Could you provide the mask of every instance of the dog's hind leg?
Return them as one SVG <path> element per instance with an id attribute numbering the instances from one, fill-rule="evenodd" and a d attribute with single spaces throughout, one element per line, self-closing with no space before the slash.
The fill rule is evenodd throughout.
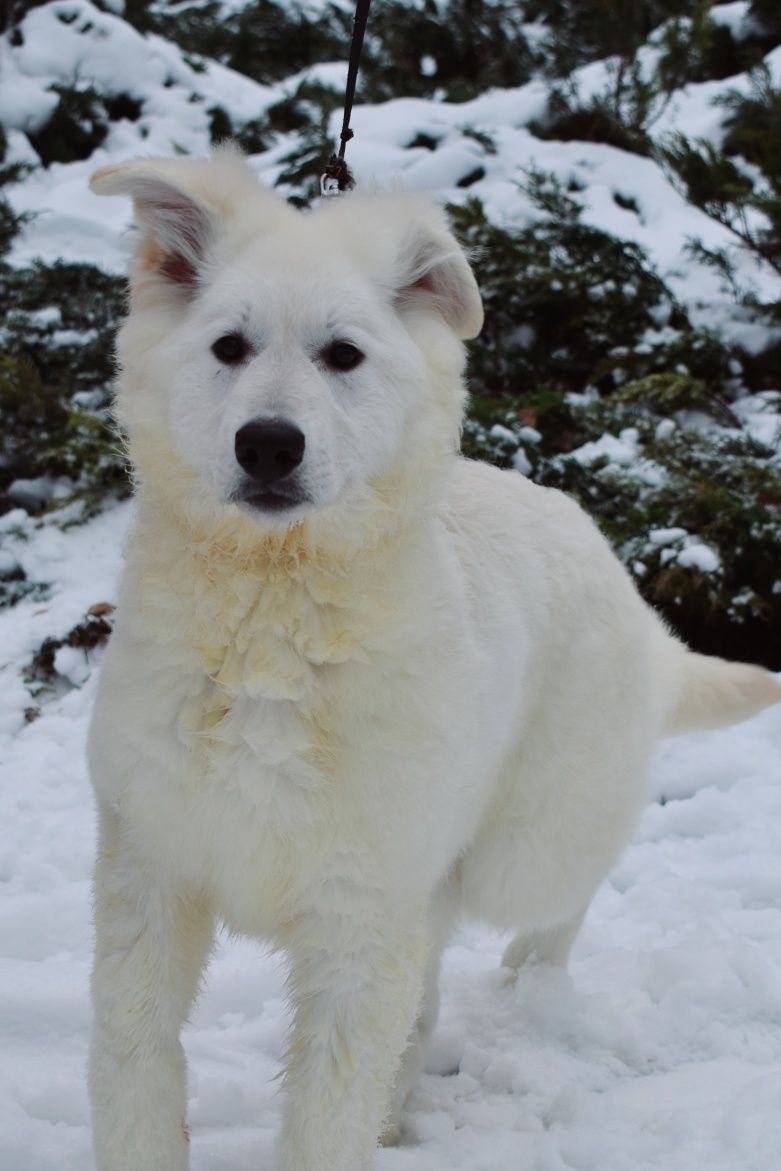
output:
<path id="1" fill-rule="evenodd" d="M 536 961 L 562 967 L 566 967 L 571 949 L 586 913 L 587 906 L 567 920 L 546 929 L 538 929 L 519 932 L 506 948 L 502 958 L 501 965 L 516 971 L 530 961 Z"/>
<path id="2" fill-rule="evenodd" d="M 90 1069 L 94 1145 L 97 1171 L 185 1171 L 188 1166 L 187 1132 L 185 1126 L 186 1090 L 185 1058 L 178 1034 L 193 1002 L 212 939 L 212 918 L 203 903 L 157 883 L 124 838 L 117 816 L 103 808 L 100 818 L 100 842 L 95 878 L 96 947 L 92 991 L 94 1013 Z"/>
<path id="3" fill-rule="evenodd" d="M 433 898 L 429 920 L 428 953 L 421 1009 L 411 1032 L 410 1037 L 394 1082 L 390 1106 L 379 1142 L 384 1146 L 395 1146 L 400 1138 L 400 1125 L 403 1106 L 421 1070 L 427 1045 L 436 1024 L 439 1013 L 439 979 L 442 953 L 449 940 L 458 911 L 458 900 L 454 882 L 448 881 L 441 886 Z"/>

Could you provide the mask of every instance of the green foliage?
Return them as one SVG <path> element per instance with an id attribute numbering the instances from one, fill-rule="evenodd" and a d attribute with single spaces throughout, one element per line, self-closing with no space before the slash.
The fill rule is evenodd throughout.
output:
<path id="1" fill-rule="evenodd" d="M 302 82 L 293 93 L 271 106 L 267 108 L 265 116 L 272 134 L 284 134 L 294 132 L 306 132 L 315 130 L 324 134 L 330 114 L 342 103 L 342 95 L 333 89 L 318 83 Z"/>
<path id="2" fill-rule="evenodd" d="M 0 508 L 12 505 L 5 493 L 15 479 L 64 478 L 72 482 L 72 498 L 80 500 L 86 513 L 98 507 L 105 495 L 127 492 L 126 466 L 110 421 L 110 385 L 113 373 L 113 333 L 122 310 L 124 282 L 87 265 L 41 264 L 20 271 L 0 265 L 0 303 L 13 306 L 4 324 L 0 357 L 0 410 L 5 424 L 0 451 Z"/>
<path id="3" fill-rule="evenodd" d="M 346 58 L 351 21 L 348 13 L 335 5 L 326 5 L 315 14 L 301 5 L 276 3 L 272 0 L 259 0 L 235 11 L 226 11 L 217 0 L 184 6 L 174 1 L 150 5 L 141 0 L 127 0 L 125 18 L 142 32 L 154 32 L 173 41 L 188 53 L 214 59 L 262 83 L 279 81 L 319 62 Z"/>
<path id="4" fill-rule="evenodd" d="M 768 67 L 762 66 L 754 70 L 751 76 L 751 89 L 747 96 L 734 91 L 728 93 L 722 102 L 729 112 L 725 124 L 724 152 L 728 155 L 739 155 L 760 169 L 777 192 L 781 192 L 781 90 L 773 85 Z"/>
<path id="5" fill-rule="evenodd" d="M 24 355 L 36 365 L 46 382 L 69 388 L 70 394 L 108 384 L 113 376 L 113 334 L 124 307 L 124 279 L 103 273 L 92 265 L 58 262 L 51 265 L 36 262 L 30 269 L 0 269 L 0 302 L 11 307 L 4 324 L 4 351 L 12 356 Z"/>
<path id="6" fill-rule="evenodd" d="M 653 30 L 670 18 L 692 15 L 698 9 L 698 0 L 642 0 L 621 6 L 619 13 L 613 0 L 528 0 L 525 6 L 525 19 L 543 22 L 550 30 L 548 50 L 551 70 L 555 76 L 564 77 L 583 64 L 611 57 L 630 61 Z"/>
<path id="7" fill-rule="evenodd" d="M 699 238 L 689 242 L 689 252 L 698 260 L 711 266 L 720 275 L 726 294 L 741 307 L 745 319 L 766 327 L 768 340 L 763 350 L 741 356 L 746 382 L 755 387 L 777 387 L 781 359 L 781 295 L 762 300 L 747 279 L 739 277 L 737 259 L 749 253 L 781 277 L 781 89 L 773 85 L 767 66 L 761 65 L 752 72 L 750 92 L 728 91 L 719 101 L 726 111 L 723 143 L 717 148 L 712 142 L 671 135 L 657 150 L 657 156 L 687 199 L 728 230 L 733 238 L 733 247 L 707 247 Z"/>
<path id="8" fill-rule="evenodd" d="M 720 221 L 726 219 L 732 205 L 745 206 L 753 192 L 753 182 L 711 143 L 705 140 L 699 140 L 695 143 L 681 135 L 672 137 L 665 151 L 665 158 L 674 168 L 685 184 L 686 196 L 694 205 Z"/>
<path id="9" fill-rule="evenodd" d="M 401 78 L 405 95 L 429 97 L 441 92 L 450 100 L 465 100 L 492 86 L 513 86 L 528 80 L 535 58 L 522 32 L 523 11 L 500 0 L 424 0 L 419 4 L 395 0 L 375 0 L 361 64 L 360 91 L 366 100 L 377 101 L 399 95 Z M 303 5 L 264 0 L 227 15 L 217 0 L 184 7 L 177 3 L 148 5 L 138 0 L 128 0 L 125 17 L 142 31 L 153 31 L 170 38 L 188 52 L 215 59 L 263 83 L 281 80 L 323 61 L 347 60 L 352 30 L 352 13 L 340 4 L 328 3 L 314 11 Z"/>
<path id="10" fill-rule="evenodd" d="M 114 607 L 106 604 L 98 604 L 89 610 L 83 620 L 71 629 L 64 638 L 47 638 L 36 651 L 25 673 L 25 682 L 31 686 L 31 694 L 37 696 L 47 686 L 56 681 L 58 674 L 55 664 L 55 658 L 58 650 L 65 646 L 81 650 L 87 659 L 90 652 L 106 643 L 113 629 L 113 623 L 110 616 Z"/>
<path id="11" fill-rule="evenodd" d="M 44 583 L 29 581 L 20 566 L 16 565 L 7 569 L 0 571 L 0 608 L 10 607 L 25 598 L 37 602 L 43 602 L 49 595 L 49 587 Z"/>
<path id="12" fill-rule="evenodd" d="M 247 154 L 255 154 L 269 149 L 273 141 L 273 133 L 266 117 L 260 117 L 236 126 L 222 106 L 214 106 L 209 109 L 210 123 L 210 139 L 214 145 L 229 139 L 236 141 Z"/>
<path id="13" fill-rule="evenodd" d="M 0 608 L 13 605 L 24 597 L 36 601 L 42 601 L 49 596 L 48 584 L 28 579 L 23 567 L 11 549 L 11 544 L 17 547 L 29 538 L 31 526 L 26 517 L 7 517 L 0 520 Z"/>
<path id="14" fill-rule="evenodd" d="M 67 163 L 89 158 L 95 149 L 104 142 L 108 134 L 110 123 L 124 118 L 133 121 L 139 118 L 143 104 L 126 94 L 101 95 L 91 85 L 77 84 L 69 86 L 55 84 L 50 89 L 58 95 L 58 102 L 46 123 L 35 131 L 28 131 L 28 138 L 46 167 L 54 162 Z"/>
<path id="15" fill-rule="evenodd" d="M 17 214 L 4 196 L 0 193 L 0 259 L 7 253 L 14 238 L 28 217 L 23 214 Z M 0 189 L 7 184 L 14 183 L 20 181 L 30 168 L 21 164 L 6 164 L 5 160 L 7 149 L 7 139 L 2 126 L 0 126 Z"/>
<path id="16" fill-rule="evenodd" d="M 71 498 L 80 501 L 84 515 L 99 507 L 106 495 L 128 491 L 125 464 L 109 421 L 109 388 L 113 373 L 113 332 L 122 309 L 124 282 L 87 265 L 39 264 L 16 270 L 0 262 L 0 302 L 6 309 L 0 337 L 0 415 L 4 421 L 0 447 L 0 512 L 14 505 L 6 493 L 14 480 L 58 479 L 72 482 Z M 11 602 L 40 588 L 25 581 L 20 569 L 12 567 L 0 583 L 0 604 Z M 0 197 L 0 255 L 7 250 L 25 217 L 14 215 L 9 203 Z M 24 168 L 0 165 L 0 186 L 21 179 Z M 6 155 L 6 136 L 0 132 L 0 162 Z"/>
<path id="17" fill-rule="evenodd" d="M 624 67 L 623 85 L 628 81 L 626 74 L 638 51 L 653 36 L 661 52 L 653 82 L 663 94 L 686 83 L 728 77 L 757 65 L 764 54 L 781 41 L 781 11 L 776 0 L 754 0 L 746 23 L 737 42 L 727 26 L 715 22 L 710 15 L 713 0 L 638 0 L 617 8 L 613 0 L 529 0 L 525 7 L 525 19 L 542 21 L 551 30 L 545 49 L 547 69 L 553 77 L 565 79 L 578 67 L 591 62 L 612 58 Z"/>
<path id="18" fill-rule="evenodd" d="M 781 467 L 778 455 L 741 431 L 731 406 L 739 374 L 743 384 L 764 385 L 762 363 L 691 324 L 639 249 L 583 224 L 576 194 L 566 192 L 549 176 L 530 173 L 524 190 L 541 215 L 530 227 L 505 231 L 490 223 L 477 200 L 451 210 L 457 231 L 472 254 L 487 310 L 486 329 L 471 348 L 470 371 L 474 395 L 464 435 L 464 451 L 504 467 L 516 466 L 538 482 L 571 492 L 597 520 L 649 600 L 691 644 L 703 651 L 757 659 L 777 668 L 781 633 Z M 624 438 L 633 454 L 623 462 L 604 455 L 581 459 L 576 450 L 608 433 Z M 686 550 L 699 541 L 718 557 L 718 568 L 707 573 Z M 710 428 L 687 429 L 675 421 L 691 416 L 712 418 Z M 652 536 L 669 528 L 683 533 L 661 545 Z"/>
<path id="19" fill-rule="evenodd" d="M 688 81 L 700 82 L 712 78 L 726 77 L 738 71 L 736 45 L 729 29 L 710 20 L 707 14 L 709 5 L 701 2 L 694 10 L 690 18 L 677 18 L 668 22 L 663 30 L 661 41 L 662 53 L 658 66 L 661 82 L 669 92 Z"/>
<path id="20" fill-rule="evenodd" d="M 684 367 L 688 376 L 704 379 L 715 392 L 725 388 L 730 378 L 730 352 L 711 335 L 692 329 L 685 314 L 650 265 L 642 249 L 583 223 L 577 199 L 562 190 L 553 177 L 531 172 L 524 189 L 540 211 L 540 218 L 528 226 L 508 231 L 491 224 L 477 199 L 450 209 L 456 232 L 471 255 L 486 307 L 486 324 L 480 338 L 471 346 L 470 375 L 478 394 L 492 396 L 526 394 L 541 386 L 577 392 L 592 384 L 606 395 L 630 381 Z"/>
<path id="21" fill-rule="evenodd" d="M 705 140 L 690 140 L 681 135 L 672 136 L 660 149 L 659 156 L 681 187 L 687 199 L 729 230 L 741 247 L 754 254 L 781 275 L 781 90 L 773 85 L 767 66 L 761 66 L 751 73 L 752 86 L 748 95 L 736 91 L 728 92 L 720 102 L 727 110 L 724 141 L 720 149 Z M 695 241 L 695 250 L 701 259 L 709 260 L 733 286 L 733 292 L 738 295 L 733 266 L 726 251 L 714 252 Z M 760 307 L 749 293 L 742 299 L 781 321 L 781 303 Z M 756 170 L 749 173 L 746 163 Z"/>
<path id="22" fill-rule="evenodd" d="M 550 22 L 551 32 L 546 54 L 547 69 L 557 80 L 551 87 L 546 114 L 530 127 L 540 138 L 600 142 L 639 154 L 655 153 L 650 131 L 665 109 L 673 93 L 687 83 L 724 78 L 757 66 L 768 47 L 768 38 L 749 22 L 740 40 L 735 40 L 729 28 L 712 20 L 710 0 L 672 0 L 668 3 L 641 2 L 624 8 L 618 21 L 608 14 L 614 7 L 609 0 L 590 0 L 586 3 L 532 3 L 531 15 L 540 10 L 543 19 Z M 570 72 L 579 64 L 604 59 L 607 79 L 602 90 L 582 100 Z M 656 55 L 651 69 L 639 52 L 652 31 Z"/>
<path id="23" fill-rule="evenodd" d="M 492 0 L 425 0 L 419 5 L 406 3 L 402 0 L 378 0 L 372 8 L 370 30 L 362 64 L 361 92 L 369 101 L 382 101 L 399 94 L 399 79 L 404 78 L 404 95 L 427 97 L 440 93 L 449 101 L 464 101 L 494 86 L 507 87 L 522 85 L 531 75 L 536 59 L 523 33 L 524 13 L 521 8 Z"/>
<path id="24" fill-rule="evenodd" d="M 701 0 L 692 9 L 689 16 L 672 19 L 662 28 L 659 42 L 662 52 L 657 67 L 662 88 L 668 93 L 687 83 L 727 78 L 757 66 L 770 46 L 767 37 L 761 34 L 755 21 L 749 21 L 741 31 L 739 39 L 735 39 L 730 28 L 713 20 L 710 13 L 711 5 L 710 0 Z"/>
<path id="25" fill-rule="evenodd" d="M 653 93 L 643 82 L 638 69 L 634 66 L 630 74 L 633 80 L 630 86 L 623 78 L 611 92 L 594 96 L 582 104 L 575 90 L 558 85 L 552 86 L 549 92 L 547 109 L 544 116 L 531 122 L 528 129 L 542 140 L 598 142 L 641 155 L 649 155 L 651 144 L 645 129 Z M 631 87 L 633 110 L 628 116 L 621 107 Z"/>
<path id="26" fill-rule="evenodd" d="M 15 213 L 6 198 L 0 195 L 0 258 L 6 254 L 23 221 L 24 217 Z"/>
<path id="27" fill-rule="evenodd" d="M 776 0 L 752 0 L 749 11 L 749 17 L 754 30 L 754 35 L 762 41 L 765 53 L 781 42 L 781 9 Z"/>
<path id="28" fill-rule="evenodd" d="M 672 370 L 649 375 L 629 383 L 615 396 L 617 400 L 625 402 L 645 402 L 658 408 L 664 413 L 683 408 L 698 409 L 708 404 L 708 392 L 705 383 L 700 379 L 693 378 L 687 373 L 680 373 Z"/>
<path id="29" fill-rule="evenodd" d="M 632 574 L 641 593 L 692 646 L 705 652 L 753 659 L 778 669 L 781 665 L 781 466 L 777 454 L 735 428 L 687 429 L 653 414 L 637 404 L 545 392 L 533 399 L 526 397 L 490 409 L 484 401 L 471 411 L 463 439 L 466 453 L 508 467 L 519 463 L 536 482 L 572 493 L 596 520 Z M 635 457 L 623 464 L 605 455 L 584 460 L 575 449 L 608 433 L 636 447 Z M 719 559 L 716 570 L 707 573 L 686 552 L 692 543 L 703 544 Z"/>

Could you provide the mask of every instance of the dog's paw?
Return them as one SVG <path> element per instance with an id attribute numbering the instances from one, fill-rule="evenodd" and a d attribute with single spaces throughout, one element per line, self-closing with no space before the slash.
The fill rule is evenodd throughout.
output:
<path id="1" fill-rule="evenodd" d="M 513 988 L 518 984 L 519 970 L 520 969 L 503 964 L 500 969 L 501 973 L 502 988 Z"/>
<path id="2" fill-rule="evenodd" d="M 392 1124 L 387 1127 L 380 1136 L 379 1143 L 381 1147 L 395 1147 L 399 1145 L 401 1137 L 400 1127 L 396 1124 Z"/>

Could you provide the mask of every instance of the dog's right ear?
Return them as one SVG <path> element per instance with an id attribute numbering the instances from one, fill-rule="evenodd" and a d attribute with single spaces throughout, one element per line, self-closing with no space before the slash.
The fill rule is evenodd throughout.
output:
<path id="1" fill-rule="evenodd" d="M 104 167 L 93 174 L 90 184 L 92 190 L 99 195 L 127 195 L 133 199 L 136 220 L 142 233 L 137 259 L 143 274 L 149 276 L 155 274 L 188 292 L 197 285 L 199 272 L 209 247 L 216 235 L 216 224 L 213 216 L 199 200 L 176 181 L 176 173 L 172 167 L 167 175 L 165 165 L 151 160 L 140 161 Z"/>
<path id="2" fill-rule="evenodd" d="M 251 208 L 248 222 L 253 235 L 258 233 L 258 224 L 269 228 L 275 217 L 290 213 L 283 201 L 261 186 L 237 149 L 229 146 L 218 148 L 212 158 L 144 159 L 104 167 L 93 174 L 89 185 L 97 195 L 129 195 L 133 201 L 136 221 L 141 231 L 132 282 L 135 293 L 154 288 L 158 292 L 190 297 L 197 287 L 216 243 L 232 227 L 238 232 L 243 211 Z M 258 201 L 264 204 L 262 214 L 258 214 Z"/>

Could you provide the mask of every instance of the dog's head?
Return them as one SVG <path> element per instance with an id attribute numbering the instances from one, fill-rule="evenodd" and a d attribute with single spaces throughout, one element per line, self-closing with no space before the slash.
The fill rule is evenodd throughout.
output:
<path id="1" fill-rule="evenodd" d="M 217 518 L 238 509 L 258 525 L 284 527 L 363 510 L 373 501 L 388 509 L 388 483 L 400 481 L 400 500 L 431 480 L 457 442 L 463 408 L 461 340 L 479 332 L 483 313 L 474 277 L 441 212 L 428 201 L 412 194 L 348 195 L 309 212 L 299 212 L 258 183 L 237 152 L 221 149 L 211 160 L 143 160 L 101 169 L 92 178 L 94 192 L 132 196 L 140 231 L 131 281 L 131 311 L 118 342 L 122 376 L 117 407 L 142 484 L 175 497 L 190 513 Z"/>

